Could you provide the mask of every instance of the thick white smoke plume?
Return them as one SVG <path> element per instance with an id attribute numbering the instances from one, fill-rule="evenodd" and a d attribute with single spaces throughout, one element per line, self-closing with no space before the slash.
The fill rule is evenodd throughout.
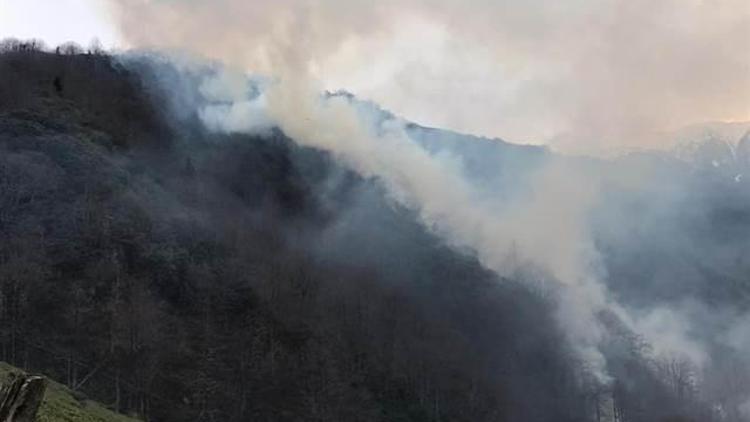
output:
<path id="1" fill-rule="evenodd" d="M 282 39 L 304 54 L 301 64 L 329 90 L 346 89 L 361 98 L 367 98 L 418 123 L 526 142 L 549 142 L 555 147 L 585 152 L 621 147 L 665 146 L 663 133 L 694 123 L 717 120 L 750 120 L 750 54 L 750 8 L 745 0 L 571 0 L 567 1 L 533 0 L 378 0 L 248 0 L 110 0 L 126 42 L 135 47 L 187 48 L 202 55 L 266 74 L 273 73 L 275 46 Z"/>
<path id="2" fill-rule="evenodd" d="M 596 317 L 598 312 L 611 308 L 604 287 L 597 279 L 598 258 L 588 232 L 587 215 L 598 189 L 598 183 L 564 162 L 553 161 L 533 175 L 530 190 L 512 200 L 502 203 L 481 194 L 465 177 L 458 157 L 431 153 L 409 137 L 402 121 L 395 119 L 384 120 L 365 108 L 356 106 L 347 96 L 324 96 L 320 86 L 302 66 L 296 50 L 281 45 L 277 51 L 276 79 L 263 84 L 261 91 L 239 72 L 221 69 L 200 81 L 200 92 L 208 101 L 198 111 L 206 126 L 218 131 L 255 133 L 264 132 L 273 124 L 299 144 L 327 151 L 347 166 L 367 178 L 375 178 L 384 185 L 393 200 L 417 212 L 424 225 L 457 249 L 473 251 L 484 266 L 505 277 L 517 276 L 532 268 L 535 275 L 561 284 L 558 317 L 580 359 L 602 381 L 607 379 L 604 359 L 598 349 L 602 332 Z"/>
<path id="3" fill-rule="evenodd" d="M 222 96 L 219 105 L 207 105 L 200 112 L 206 125 L 227 132 L 260 133 L 275 124 L 297 143 L 330 152 L 337 159 L 366 178 L 374 178 L 381 182 L 395 201 L 417 212 L 423 224 L 457 249 L 473 251 L 484 266 L 504 277 L 517 277 L 556 284 L 558 322 L 568 337 L 569 346 L 578 353 L 578 358 L 600 382 L 607 382 L 609 377 L 600 347 L 605 332 L 598 317 L 601 312 L 609 312 L 653 345 L 656 353 L 666 355 L 681 354 L 700 364 L 705 360 L 705 350 L 689 339 L 687 322 L 667 309 L 657 309 L 644 315 L 632 314 L 613 300 L 602 280 L 605 274 L 592 238 L 589 214 L 605 181 L 627 184 L 639 184 L 637 175 L 626 173 L 596 175 L 577 166 L 575 161 L 553 158 L 531 176 L 528 191 L 504 202 L 485 197 L 464 175 L 460 157 L 431 153 L 409 137 L 402 121 L 395 119 L 386 120 L 366 108 L 358 107 L 346 96 L 324 96 L 319 85 L 305 73 L 290 65 L 278 67 L 280 78 L 268 85 L 263 93 L 233 98 L 228 94 Z M 203 81 L 202 87 L 228 92 L 248 84 L 236 82 L 224 71 Z"/>
<path id="4" fill-rule="evenodd" d="M 200 15 L 202 9 L 216 7 L 207 3 L 188 2 L 201 17 L 193 25 L 180 6 L 168 7 L 162 2 L 126 3 L 134 11 L 132 17 L 124 7 L 126 29 L 140 16 L 154 28 L 162 24 L 178 31 L 165 39 L 165 45 L 191 48 L 187 45 L 176 45 L 176 39 L 196 40 L 199 52 L 217 51 L 220 58 L 231 58 L 234 64 L 251 64 L 269 78 L 260 92 L 254 92 L 245 78 L 227 71 L 201 82 L 202 95 L 216 102 L 200 110 L 200 115 L 209 129 L 231 132 L 259 132 L 275 125 L 299 144 L 325 150 L 361 175 L 378 179 L 397 202 L 418 212 L 423 223 L 453 246 L 474 251 L 483 265 L 503 276 L 539 274 L 552 282 L 560 283 L 558 317 L 571 345 L 602 382 L 608 379 L 605 361 L 599 348 L 604 332 L 597 316 L 604 310 L 618 316 L 628 327 L 642 331 L 661 353 L 692 347 L 684 328 L 662 327 L 662 321 L 670 321 L 655 314 L 633 315 L 613 301 L 602 281 L 602 265 L 590 232 L 589 215 L 599 195 L 604 175 L 583 171 L 574 160 L 551 160 L 533 175 L 527 192 L 503 203 L 481 195 L 463 175 L 459 158 L 432 154 L 408 137 L 401 121 L 377 118 L 352 105 L 346 96 L 323 96 L 326 87 L 320 80 L 318 53 L 338 44 L 342 33 L 378 33 L 384 14 L 390 16 L 390 1 L 382 7 L 366 7 L 357 0 L 338 10 L 339 3 L 313 2 L 290 2 L 291 7 L 277 7 L 261 2 L 246 7 L 243 2 L 221 1 L 228 10 L 217 15 L 212 10 Z M 205 22 L 209 17 L 222 18 L 230 16 L 235 8 L 235 20 L 244 16 L 259 27 L 251 29 L 253 45 L 242 42 L 242 25 Z M 596 110 L 599 101 L 582 101 L 583 111 L 592 111 L 594 128 L 608 124 L 607 116 Z M 619 82 L 614 95 L 626 99 L 625 108 L 638 105 Z M 628 173 L 607 175 L 623 184 L 636 183 L 637 176 Z M 526 52 L 534 37 L 527 37 L 509 46 Z M 457 10 L 450 2 L 441 2 L 436 10 L 444 13 Z M 629 123 L 633 115 L 622 116 L 614 127 Z M 658 81 L 647 79 L 641 88 L 651 90 Z M 594 80 L 594 90 L 606 85 L 610 80 Z M 705 352 L 696 347 L 692 357 L 700 360 Z M 143 37 L 129 31 L 137 45 Z M 578 125 L 577 114 L 568 123 Z M 343 29 L 327 25 L 341 22 Z M 608 68 L 594 75 L 608 75 Z M 583 95 L 593 95 L 588 89 Z"/>

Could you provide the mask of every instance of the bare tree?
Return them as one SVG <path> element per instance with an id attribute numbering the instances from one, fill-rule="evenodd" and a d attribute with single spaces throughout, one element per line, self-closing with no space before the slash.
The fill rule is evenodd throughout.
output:
<path id="1" fill-rule="evenodd" d="M 81 46 L 74 42 L 67 42 L 58 46 L 56 50 L 59 54 L 68 55 L 75 55 L 82 54 L 84 51 Z"/>
<path id="2" fill-rule="evenodd" d="M 6 38 L 0 41 L 0 53 L 15 52 L 20 51 L 21 41 L 15 38 Z"/>
<path id="3" fill-rule="evenodd" d="M 693 399 L 697 390 L 697 383 L 695 366 L 687 357 L 673 354 L 658 359 L 656 363 L 657 370 L 661 378 L 671 390 L 679 401 L 688 401 Z"/>

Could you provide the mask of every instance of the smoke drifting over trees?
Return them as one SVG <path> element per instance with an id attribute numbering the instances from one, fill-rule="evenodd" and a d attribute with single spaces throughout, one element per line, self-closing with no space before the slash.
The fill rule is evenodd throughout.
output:
<path id="1" fill-rule="evenodd" d="M 112 10 L 126 43 L 130 46 L 187 49 L 201 55 L 262 74 L 279 76 L 279 46 L 285 46 L 298 54 L 297 63 L 332 91 L 343 87 L 424 124 L 530 142 L 547 142 L 566 151 L 598 152 L 656 146 L 669 141 L 665 134 L 692 123 L 717 120 L 750 121 L 747 99 L 750 95 L 750 57 L 745 53 L 750 39 L 750 10 L 744 0 L 664 0 L 656 4 L 649 0 L 497 1 L 416 0 L 396 1 L 282 0 L 270 1 L 217 0 L 164 1 L 111 0 Z"/>
<path id="2" fill-rule="evenodd" d="M 115 408 L 151 420 L 621 421 L 747 421 L 750 417 L 750 135 L 728 137 L 722 127 L 691 133 L 677 151 L 645 151 L 608 159 L 560 155 L 545 149 L 418 126 L 345 92 L 326 92 L 314 69 L 315 59 L 352 28 L 374 34 L 392 6 L 386 1 L 380 10 L 353 4 L 351 10 L 279 8 L 256 4 L 246 8 L 283 18 L 251 30 L 260 38 L 245 57 L 207 28 L 197 50 L 212 45 L 235 64 L 259 63 L 260 74 L 186 55 L 139 52 L 113 56 L 68 44 L 46 53 L 38 42 L 6 41 L 0 59 L 0 303 L 2 360 L 49 374 Z M 180 20 L 184 8 L 204 6 L 173 6 L 166 23 L 189 32 L 216 16 L 210 13 L 193 22 Z M 144 3 L 122 19 L 162 20 Z M 319 26 L 354 11 L 342 29 Z M 177 39 L 153 34 L 168 47 Z M 436 14 L 454 10 L 439 2 Z M 362 10 L 377 13 L 370 24 Z"/>

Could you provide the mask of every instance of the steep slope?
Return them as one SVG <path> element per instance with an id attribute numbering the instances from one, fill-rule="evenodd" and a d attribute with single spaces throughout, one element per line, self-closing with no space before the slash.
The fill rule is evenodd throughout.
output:
<path id="1" fill-rule="evenodd" d="M 377 180 L 359 178 L 324 151 L 300 147 L 276 128 L 257 135 L 211 133 L 189 107 L 175 113 L 168 88 L 153 79 L 147 64 L 122 66 L 119 57 L 29 53 L 0 56 L 0 68 L 13 77 L 0 79 L 0 92 L 14 92 L 9 79 L 28 89 L 15 93 L 22 101 L 0 102 L 0 348 L 3 360 L 33 369 L 75 386 L 99 402 L 152 421 L 436 421 L 592 421 L 608 403 L 635 421 L 710 420 L 702 399 L 684 395 L 657 366 L 646 344 L 608 315 L 607 360 L 615 379 L 611 389 L 596 382 L 566 343 L 555 319 L 556 297 L 542 285 L 501 278 L 482 267 L 470 251 L 456 251 L 420 223 L 413 211 L 394 204 Z M 436 154 L 444 152 L 463 157 L 469 178 L 496 194 L 506 194 L 552 154 L 545 150 L 409 125 L 411 138 Z M 674 277 L 658 278 L 640 270 L 640 242 L 629 234 L 647 232 L 672 217 L 668 212 L 653 219 L 630 219 L 636 227 L 597 233 L 605 251 L 612 247 L 609 281 L 618 293 L 634 302 L 645 298 L 629 286 L 654 286 L 658 294 L 675 290 Z M 639 207 L 663 192 L 613 191 L 597 216 L 622 219 L 623 212 Z M 60 93 L 55 83 L 61 69 L 78 69 L 98 84 L 95 90 L 66 82 Z M 690 172 L 674 160 L 652 160 L 665 186 Z M 682 232 L 685 223 L 706 230 L 706 220 L 695 218 L 670 227 L 670 234 Z M 576 163 L 594 168 L 626 164 L 582 159 Z M 744 226 L 742 219 L 719 220 L 722 231 Z M 668 260 L 658 260 L 653 273 L 676 267 Z M 621 226 L 602 219 L 601 229 Z M 717 279 L 703 276 L 700 286 Z"/>
<path id="2" fill-rule="evenodd" d="M 76 398 L 76 394 L 63 385 L 48 379 L 48 384 L 42 404 L 37 415 L 37 421 L 42 422 L 137 422 L 137 420 L 111 411 L 100 404 L 84 398 Z M 0 384 L 6 382 L 10 373 L 21 373 L 22 371 L 3 362 L 0 362 Z"/>
<path id="3" fill-rule="evenodd" d="M 296 421 L 549 420 L 553 415 L 573 419 L 582 411 L 576 406 L 576 369 L 563 350 L 549 303 L 510 280 L 502 284 L 469 255 L 457 254 L 417 223 L 411 212 L 393 205 L 374 181 L 360 179 L 323 152 L 299 147 L 276 130 L 262 136 L 214 135 L 196 126 L 171 131 L 165 138 L 154 137 L 152 127 L 175 127 L 165 122 L 152 124 L 151 95 L 139 90 L 134 75 L 104 57 L 39 55 L 10 56 L 18 78 L 38 74 L 44 76 L 29 81 L 28 101 L 4 103 L 0 110 L 0 338 L 4 359 L 76 385 L 90 373 L 81 389 L 92 398 L 156 421 L 218 420 L 229 421 L 259 420 Z M 84 66 L 97 59 L 92 77 L 101 72 L 131 87 L 100 104 L 95 98 L 106 90 L 55 93 L 53 65 Z M 122 117 L 117 109 L 124 102 L 137 111 Z"/>

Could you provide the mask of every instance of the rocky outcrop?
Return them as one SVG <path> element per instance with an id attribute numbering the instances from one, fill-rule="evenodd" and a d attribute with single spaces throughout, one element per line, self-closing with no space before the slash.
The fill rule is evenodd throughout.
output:
<path id="1" fill-rule="evenodd" d="M 0 390 L 0 422 L 34 422 L 38 410 L 43 398 L 46 388 L 46 379 L 40 376 L 29 376 L 22 374 L 14 374 L 10 379 Z"/>

